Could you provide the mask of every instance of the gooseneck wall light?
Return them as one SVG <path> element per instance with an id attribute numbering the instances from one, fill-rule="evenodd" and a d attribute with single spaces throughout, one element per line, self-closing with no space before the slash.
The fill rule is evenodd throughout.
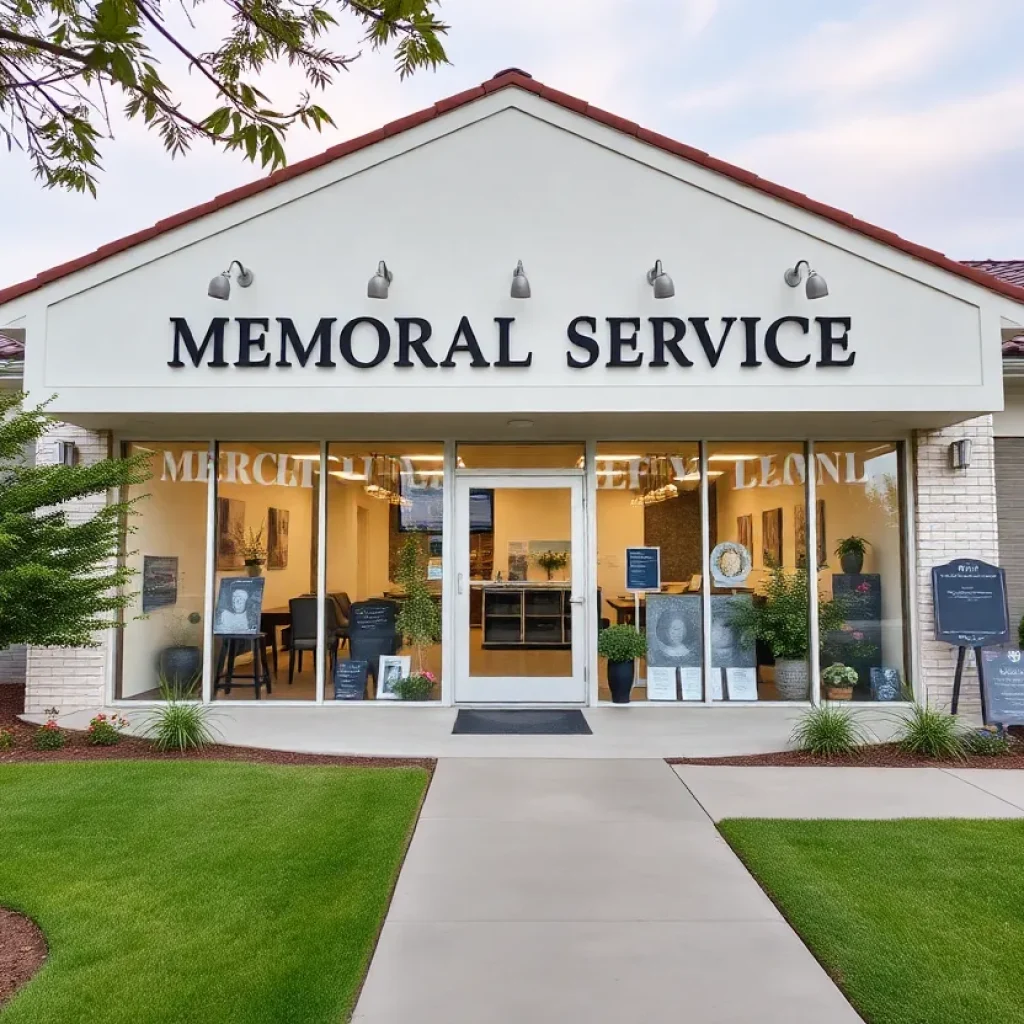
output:
<path id="1" fill-rule="evenodd" d="M 661 299 L 673 297 L 675 293 L 674 283 L 671 277 L 664 271 L 660 260 L 656 260 L 654 266 L 646 273 L 647 281 L 653 288 L 654 298 Z"/>
<path id="2" fill-rule="evenodd" d="M 367 288 L 367 297 L 374 299 L 384 299 L 388 298 L 390 284 L 393 280 L 393 274 L 388 268 L 383 259 L 378 265 L 376 272 L 369 280 Z"/>
<path id="3" fill-rule="evenodd" d="M 245 288 L 249 287 L 253 283 L 254 277 L 252 271 L 248 269 L 237 260 L 233 260 L 225 271 L 211 279 L 208 288 L 208 296 L 226 301 L 229 297 L 231 289 L 231 271 L 234 266 L 239 267 L 236 279 L 239 286 Z"/>
<path id="4" fill-rule="evenodd" d="M 802 278 L 801 267 L 806 268 L 807 274 L 805 293 L 807 298 L 813 300 L 828 296 L 828 288 L 825 280 L 814 270 L 810 266 L 807 260 L 799 260 L 795 266 L 786 270 L 784 277 L 786 284 L 794 288 L 798 287 Z"/>
<path id="5" fill-rule="evenodd" d="M 526 299 L 531 297 L 531 290 L 529 281 L 524 270 L 522 261 L 519 260 L 513 274 L 510 293 L 512 298 L 521 299 Z"/>

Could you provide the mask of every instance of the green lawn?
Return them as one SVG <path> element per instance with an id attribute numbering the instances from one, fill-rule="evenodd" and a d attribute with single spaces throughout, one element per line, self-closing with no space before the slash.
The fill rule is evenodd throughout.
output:
<path id="1" fill-rule="evenodd" d="M 890 822 L 729 820 L 719 828 L 869 1024 L 967 1024 L 1024 1022 L 1024 821 L 894 821 Z"/>
<path id="2" fill-rule="evenodd" d="M 0 903 L 31 915 L 46 932 L 51 956 L 43 969 L 0 1014 L 1 1024 L 184 1024 L 315 1024 L 348 1020 L 427 781 L 425 770 L 330 767 L 286 767 L 214 762 L 99 762 L 0 766 Z"/>

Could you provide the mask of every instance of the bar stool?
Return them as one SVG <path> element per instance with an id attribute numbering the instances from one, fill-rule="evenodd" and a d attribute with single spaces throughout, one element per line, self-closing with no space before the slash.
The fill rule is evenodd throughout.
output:
<path id="1" fill-rule="evenodd" d="M 218 634 L 221 641 L 214 684 L 214 693 L 222 689 L 229 695 L 233 686 L 254 687 L 255 699 L 260 699 L 260 688 L 265 685 L 268 696 L 272 693 L 271 678 L 267 655 L 267 638 L 264 632 L 252 634 Z M 248 674 L 236 674 L 235 669 L 235 658 L 248 649 L 251 653 L 252 661 L 252 672 Z"/>

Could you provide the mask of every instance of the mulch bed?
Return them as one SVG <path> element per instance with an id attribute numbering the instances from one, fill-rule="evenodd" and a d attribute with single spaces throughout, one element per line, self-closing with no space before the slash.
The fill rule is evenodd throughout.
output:
<path id="1" fill-rule="evenodd" d="M 182 753 L 160 753 L 151 741 L 126 735 L 114 746 L 106 747 L 89 745 L 85 731 L 64 730 L 67 743 L 62 749 L 51 751 L 37 751 L 32 748 L 32 737 L 38 727 L 21 721 L 17 716 L 24 711 L 24 687 L 2 685 L 0 689 L 0 727 L 14 735 L 14 746 L 8 750 L 0 749 L 0 764 L 11 763 L 96 760 L 199 760 L 240 761 L 264 764 L 381 767 L 420 767 L 431 771 L 437 762 L 433 758 L 395 758 L 312 754 L 215 744 L 200 750 L 193 750 Z"/>
<path id="2" fill-rule="evenodd" d="M 928 767 L 1004 769 L 1024 769 L 1024 742 L 1017 736 L 1011 736 L 1011 752 L 1000 756 L 968 756 L 961 760 L 938 760 L 905 753 L 895 743 L 868 746 L 849 756 L 827 758 L 796 751 L 710 758 L 667 758 L 670 764 L 717 766 L 743 766 L 752 767 L 769 766 L 792 767 L 874 767 L 897 768 Z"/>
<path id="3" fill-rule="evenodd" d="M 0 1009 L 9 998 L 42 967 L 47 955 L 47 946 L 42 932 L 31 920 L 16 912 L 0 908 Z"/>

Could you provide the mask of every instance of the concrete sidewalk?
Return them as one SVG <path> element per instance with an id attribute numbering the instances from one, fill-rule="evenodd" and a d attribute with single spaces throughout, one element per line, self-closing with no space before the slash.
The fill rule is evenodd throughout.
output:
<path id="1" fill-rule="evenodd" d="M 860 1019 L 733 854 L 670 766 L 657 760 L 502 759 L 452 759 L 439 762 L 354 1018 L 362 1024 L 621 1024 L 640 1020 L 647 1024 L 722 1024 L 750 1020 L 796 1024 L 852 1024 Z"/>
<path id="2" fill-rule="evenodd" d="M 675 771 L 710 817 L 716 821 L 729 817 L 863 819 L 926 818 L 1024 818 L 1024 771 L 998 769 L 754 767 L 674 765 Z"/>

